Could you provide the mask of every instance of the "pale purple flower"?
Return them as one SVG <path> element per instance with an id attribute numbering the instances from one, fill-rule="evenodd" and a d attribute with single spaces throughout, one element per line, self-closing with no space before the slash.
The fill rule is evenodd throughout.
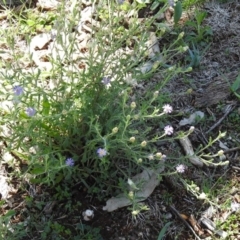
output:
<path id="1" fill-rule="evenodd" d="M 171 113 L 173 110 L 172 106 L 168 104 L 165 104 L 163 107 L 163 112 L 166 114 Z"/>
<path id="2" fill-rule="evenodd" d="M 34 108 L 30 107 L 29 106 L 26 110 L 26 114 L 30 117 L 34 116 L 36 114 L 36 110 Z"/>
<path id="3" fill-rule="evenodd" d="M 66 165 L 72 167 L 70 166 L 74 166 L 74 160 L 71 158 L 67 158 L 65 162 Z"/>
<path id="4" fill-rule="evenodd" d="M 101 82 L 102 83 L 108 88 L 111 86 L 111 77 L 109 76 L 104 76 Z"/>
<path id="5" fill-rule="evenodd" d="M 13 89 L 14 95 L 19 96 L 23 94 L 24 90 L 22 86 L 18 85 L 19 86 L 14 86 Z"/>
<path id="6" fill-rule="evenodd" d="M 168 2 L 169 6 L 173 7 L 175 3 L 175 1 L 173 0 L 168 0 Z"/>
<path id="7" fill-rule="evenodd" d="M 170 135 L 174 133 L 172 132 L 174 131 L 172 126 L 168 125 L 166 126 L 165 126 L 164 130 L 166 135 Z"/>
<path id="8" fill-rule="evenodd" d="M 176 169 L 178 173 L 184 173 L 187 168 L 185 165 L 181 164 L 177 165 Z"/>
<path id="9" fill-rule="evenodd" d="M 98 156 L 101 158 L 107 155 L 107 151 L 105 149 L 99 148 L 97 151 Z"/>

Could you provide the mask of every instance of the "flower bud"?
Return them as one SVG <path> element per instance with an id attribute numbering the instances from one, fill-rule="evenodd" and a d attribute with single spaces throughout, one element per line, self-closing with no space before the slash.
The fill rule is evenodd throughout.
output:
<path id="1" fill-rule="evenodd" d="M 198 199 L 202 199 L 203 200 L 207 198 L 207 196 L 203 191 L 198 197 Z"/>
<path id="2" fill-rule="evenodd" d="M 164 34 L 166 32 L 166 28 L 164 27 L 163 27 L 159 30 L 161 30 L 161 34 Z"/>
<path id="3" fill-rule="evenodd" d="M 156 156 L 156 158 L 160 160 L 162 157 L 163 155 L 161 154 L 163 153 L 157 152 L 155 156 Z"/>
<path id="4" fill-rule="evenodd" d="M 159 91 L 155 91 L 153 95 L 155 99 L 157 96 L 158 98 L 159 92 Z"/>
<path id="5" fill-rule="evenodd" d="M 222 132 L 224 133 L 220 133 L 220 135 L 219 135 L 221 138 L 226 136 L 226 132 Z"/>
<path id="6" fill-rule="evenodd" d="M 128 193 L 128 197 L 131 199 L 133 199 L 134 195 L 133 191 L 131 191 Z"/>
<path id="7" fill-rule="evenodd" d="M 192 71 L 192 67 L 188 67 L 185 72 L 191 72 Z"/>
<path id="8" fill-rule="evenodd" d="M 135 140 L 135 137 L 130 137 L 129 141 L 132 143 L 135 142 L 136 138 Z"/>
<path id="9" fill-rule="evenodd" d="M 178 37 L 178 40 L 183 38 L 184 34 L 184 32 L 181 32 Z"/>
<path id="10" fill-rule="evenodd" d="M 134 102 L 132 102 L 130 106 L 131 106 L 132 109 L 136 108 L 136 103 Z"/>
<path id="11" fill-rule="evenodd" d="M 189 133 L 192 133 L 195 129 L 194 125 L 193 127 L 192 125 L 189 129 Z"/>
<path id="12" fill-rule="evenodd" d="M 114 127 L 112 130 L 112 134 L 113 132 L 114 134 L 118 132 L 118 127 Z"/>
<path id="13" fill-rule="evenodd" d="M 135 210 L 133 211 L 132 212 L 133 217 L 134 216 L 138 215 L 139 211 L 140 210 Z"/>
<path id="14" fill-rule="evenodd" d="M 153 154 L 149 154 L 147 158 L 150 160 L 154 160 L 154 155 Z"/>
<path id="15" fill-rule="evenodd" d="M 218 156 L 223 156 L 224 155 L 224 151 L 223 150 L 219 150 L 221 151 L 218 151 Z"/>
<path id="16" fill-rule="evenodd" d="M 145 147 L 147 144 L 146 140 L 145 142 L 144 140 L 141 144 L 141 147 Z"/>
<path id="17" fill-rule="evenodd" d="M 139 115 L 137 114 L 136 115 L 135 114 L 133 118 L 135 119 L 133 120 L 138 120 L 139 119 Z"/>
<path id="18" fill-rule="evenodd" d="M 130 114 L 129 116 L 128 114 L 126 117 L 127 120 L 130 120 L 131 118 Z"/>
<path id="19" fill-rule="evenodd" d="M 141 159 L 143 158 L 139 158 L 137 161 L 138 164 L 141 164 L 143 160 Z"/>

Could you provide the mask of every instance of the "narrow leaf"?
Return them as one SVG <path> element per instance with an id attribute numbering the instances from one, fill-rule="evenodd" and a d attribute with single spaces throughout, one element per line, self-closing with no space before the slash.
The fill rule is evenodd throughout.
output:
<path id="1" fill-rule="evenodd" d="M 168 224 L 167 222 L 163 228 L 162 228 L 160 232 L 157 240 L 162 240 L 164 236 L 164 235 L 166 232 L 168 228 L 171 224 L 173 222 L 168 222 Z"/>
<path id="2" fill-rule="evenodd" d="M 31 174 L 37 174 L 35 175 L 42 174 L 45 172 L 45 168 L 43 167 L 36 167 L 31 170 Z"/>
<path id="3" fill-rule="evenodd" d="M 238 90 L 240 87 L 240 73 L 238 76 L 231 86 L 231 90 L 234 92 Z"/>
<path id="4" fill-rule="evenodd" d="M 175 6 L 174 9 L 174 20 L 175 26 L 177 24 L 180 19 L 182 15 L 182 6 L 180 1 L 178 1 Z"/>

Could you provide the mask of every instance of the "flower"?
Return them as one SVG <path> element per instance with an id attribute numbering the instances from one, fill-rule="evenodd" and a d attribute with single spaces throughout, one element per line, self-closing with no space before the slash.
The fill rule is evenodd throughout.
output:
<path id="1" fill-rule="evenodd" d="M 74 166 L 74 160 L 71 158 L 67 158 L 65 162 L 66 165 L 72 167 L 70 166 Z"/>
<path id="2" fill-rule="evenodd" d="M 104 76 L 101 82 L 103 84 L 107 87 L 105 88 L 109 88 L 111 85 L 111 77 L 109 76 L 106 77 Z"/>
<path id="3" fill-rule="evenodd" d="M 177 165 L 176 169 L 178 173 L 184 173 L 187 168 L 185 165 L 181 164 Z"/>
<path id="4" fill-rule="evenodd" d="M 173 0 L 168 0 L 168 2 L 169 6 L 174 7 L 175 1 Z"/>
<path id="5" fill-rule="evenodd" d="M 107 151 L 104 149 L 103 148 L 99 148 L 97 151 L 98 156 L 101 158 L 107 155 Z"/>
<path id="6" fill-rule="evenodd" d="M 168 125 L 166 127 L 165 125 L 164 132 L 165 130 L 165 135 L 169 135 L 173 134 L 173 130 L 174 131 L 172 126 Z"/>
<path id="7" fill-rule="evenodd" d="M 141 147 L 145 147 L 147 144 L 146 140 L 145 142 L 144 140 L 141 144 Z"/>
<path id="8" fill-rule="evenodd" d="M 24 90 L 22 86 L 18 85 L 19 86 L 14 86 L 13 89 L 14 95 L 19 96 L 23 94 Z"/>
<path id="9" fill-rule="evenodd" d="M 171 113 L 173 110 L 172 106 L 168 104 L 165 104 L 163 107 L 163 112 L 166 114 Z"/>
<path id="10" fill-rule="evenodd" d="M 161 160 L 165 161 L 167 157 L 167 156 L 163 154 Z"/>
<path id="11" fill-rule="evenodd" d="M 36 114 L 36 110 L 34 108 L 30 107 L 29 106 L 26 110 L 26 114 L 30 117 L 34 116 Z"/>

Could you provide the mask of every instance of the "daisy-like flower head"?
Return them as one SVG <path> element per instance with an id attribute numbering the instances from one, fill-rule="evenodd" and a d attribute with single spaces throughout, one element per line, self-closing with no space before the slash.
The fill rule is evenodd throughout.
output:
<path id="1" fill-rule="evenodd" d="M 177 165 L 176 169 L 178 173 L 184 173 L 187 168 L 185 165 L 181 164 Z"/>
<path id="2" fill-rule="evenodd" d="M 13 89 L 14 95 L 19 96 L 23 94 L 24 90 L 22 86 L 18 85 L 19 86 L 14 86 Z"/>
<path id="3" fill-rule="evenodd" d="M 172 126 L 168 125 L 166 127 L 165 125 L 164 131 L 166 135 L 172 135 L 174 131 Z"/>
<path id="4" fill-rule="evenodd" d="M 74 166 L 74 160 L 71 158 L 67 158 L 65 162 L 66 165 L 72 167 L 70 166 Z"/>
<path id="5" fill-rule="evenodd" d="M 100 158 L 101 158 L 107 155 L 107 151 L 105 149 L 101 148 L 99 148 L 98 150 L 97 148 L 97 153 Z"/>
<path id="6" fill-rule="evenodd" d="M 172 106 L 168 104 L 165 104 L 163 107 L 163 112 L 166 114 L 171 113 L 173 110 Z"/>
<path id="7" fill-rule="evenodd" d="M 101 82 L 101 83 L 105 85 L 107 89 L 111 86 L 111 77 L 109 76 L 104 76 Z"/>
<path id="8" fill-rule="evenodd" d="M 26 114 L 30 117 L 34 116 L 36 114 L 36 110 L 34 108 L 30 107 L 29 106 L 26 110 Z"/>
<path id="9" fill-rule="evenodd" d="M 174 7 L 175 1 L 173 0 L 168 0 L 168 2 L 169 6 Z"/>

